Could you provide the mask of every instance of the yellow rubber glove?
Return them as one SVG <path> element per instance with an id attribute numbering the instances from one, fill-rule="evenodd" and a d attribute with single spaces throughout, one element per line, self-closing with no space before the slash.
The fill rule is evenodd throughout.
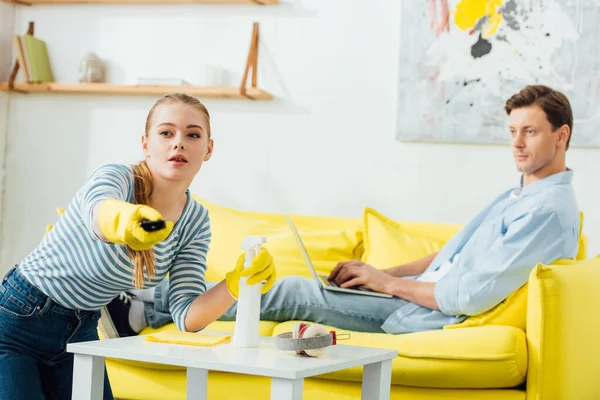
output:
<path id="1" fill-rule="evenodd" d="M 165 228 L 157 231 L 147 232 L 139 225 L 142 220 L 158 221 L 162 220 L 162 215 L 156 210 L 146 205 L 134 204 L 114 199 L 109 199 L 102 202 L 99 211 L 98 220 L 99 228 L 106 239 L 112 243 L 129 245 L 134 250 L 147 250 L 168 237 L 174 226 L 173 222 L 169 221 L 165 223 Z"/>
<path id="2" fill-rule="evenodd" d="M 232 297 L 238 300 L 239 294 L 239 282 L 241 277 L 249 277 L 246 282 L 250 285 L 256 284 L 266 280 L 266 282 L 261 290 L 263 294 L 268 292 L 272 287 L 276 280 L 276 272 L 273 258 L 266 248 L 262 248 L 253 260 L 252 265 L 244 270 L 245 257 L 245 253 L 241 254 L 238 259 L 235 269 L 226 274 L 226 282 L 228 290 Z"/>

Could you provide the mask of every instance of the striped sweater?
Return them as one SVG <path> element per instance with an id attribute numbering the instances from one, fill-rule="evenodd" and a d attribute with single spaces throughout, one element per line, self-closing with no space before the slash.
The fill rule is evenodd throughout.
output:
<path id="1" fill-rule="evenodd" d="M 92 210 L 97 202 L 112 198 L 133 203 L 134 193 L 134 175 L 131 166 L 116 164 L 107 164 L 94 171 L 86 183 L 77 193 L 62 216 L 37 247 L 19 264 L 19 269 L 30 282 L 59 304 L 70 309 L 97 310 L 108 303 L 121 292 L 132 288 L 133 266 L 125 245 L 107 243 L 99 239 L 92 228 Z M 191 302 L 206 290 L 204 277 L 206 269 L 206 259 L 211 237 L 208 212 L 201 204 L 193 200 L 188 190 L 188 199 L 182 214 L 169 237 L 153 247 L 155 258 L 155 277 L 145 283 L 145 288 L 156 286 L 168 273 L 170 278 L 169 301 L 172 317 L 179 330 L 185 331 L 185 318 Z"/>

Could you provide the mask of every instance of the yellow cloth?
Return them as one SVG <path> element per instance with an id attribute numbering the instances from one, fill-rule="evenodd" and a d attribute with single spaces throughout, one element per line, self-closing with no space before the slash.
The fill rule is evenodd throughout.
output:
<path id="1" fill-rule="evenodd" d="M 175 331 L 166 331 L 149 335 L 145 337 L 145 341 L 187 345 L 200 346 L 212 346 L 229 341 L 232 336 L 221 334 L 198 333 Z"/>

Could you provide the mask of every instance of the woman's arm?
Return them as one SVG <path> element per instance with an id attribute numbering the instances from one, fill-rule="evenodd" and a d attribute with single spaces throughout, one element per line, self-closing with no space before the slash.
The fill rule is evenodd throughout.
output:
<path id="1" fill-rule="evenodd" d="M 99 239 L 105 242 L 109 242 L 108 241 L 104 236 L 101 231 L 98 220 L 99 211 L 101 206 L 104 201 L 104 200 L 95 204 L 92 211 L 92 229 L 98 238 Z"/>
<path id="2" fill-rule="evenodd" d="M 186 331 L 193 332 L 198 331 L 204 328 L 208 325 L 216 320 L 230 308 L 236 301 L 230 294 L 227 288 L 225 279 L 212 288 L 199 296 L 192 302 L 188 310 L 185 320 L 185 325 Z"/>

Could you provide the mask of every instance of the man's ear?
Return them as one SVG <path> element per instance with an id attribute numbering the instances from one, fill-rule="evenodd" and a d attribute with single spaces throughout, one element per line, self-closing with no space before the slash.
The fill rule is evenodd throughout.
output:
<path id="1" fill-rule="evenodd" d="M 557 133 L 559 135 L 557 144 L 562 145 L 560 146 L 564 145 L 566 150 L 566 145 L 570 137 L 571 132 L 569 127 L 566 123 L 559 128 Z"/>

